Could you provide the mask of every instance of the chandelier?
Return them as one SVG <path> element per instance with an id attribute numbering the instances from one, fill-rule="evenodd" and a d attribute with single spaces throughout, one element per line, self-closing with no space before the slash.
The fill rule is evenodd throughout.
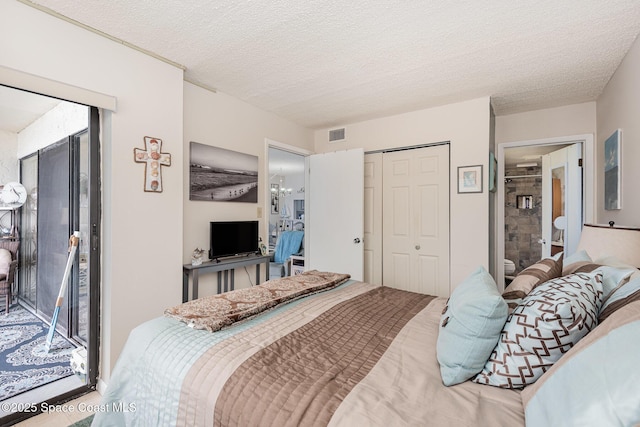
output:
<path id="1" fill-rule="evenodd" d="M 272 193 L 276 193 L 278 196 L 283 198 L 287 196 L 292 194 L 292 189 L 290 188 L 283 188 L 281 185 L 279 190 L 276 188 L 272 187 L 271 190 Z"/>
<path id="2" fill-rule="evenodd" d="M 285 197 L 292 194 L 292 189 L 290 188 L 281 188 L 280 191 L 280 197 Z"/>

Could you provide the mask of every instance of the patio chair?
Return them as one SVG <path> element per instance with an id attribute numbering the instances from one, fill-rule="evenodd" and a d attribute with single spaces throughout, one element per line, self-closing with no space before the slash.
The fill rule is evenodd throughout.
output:
<path id="1" fill-rule="evenodd" d="M 18 263 L 17 257 L 20 241 L 0 240 L 0 296 L 5 296 L 6 300 L 6 309 L 5 314 L 9 314 L 9 309 L 12 297 L 12 290 L 15 278 L 15 274 Z"/>

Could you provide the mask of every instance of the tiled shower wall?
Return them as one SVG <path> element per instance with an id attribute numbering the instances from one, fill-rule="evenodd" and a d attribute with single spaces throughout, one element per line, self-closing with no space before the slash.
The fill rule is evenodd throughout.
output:
<path id="1" fill-rule="evenodd" d="M 537 242 L 542 236 L 541 232 L 542 204 L 542 188 L 541 167 L 517 168 L 511 168 L 507 167 L 505 173 L 505 258 L 509 259 L 516 264 L 516 274 L 541 259 L 541 245 Z M 528 195 L 533 197 L 532 209 L 517 208 L 517 196 Z M 509 178 L 509 176 L 522 176 L 525 175 L 539 175 L 535 177 L 515 178 Z"/>

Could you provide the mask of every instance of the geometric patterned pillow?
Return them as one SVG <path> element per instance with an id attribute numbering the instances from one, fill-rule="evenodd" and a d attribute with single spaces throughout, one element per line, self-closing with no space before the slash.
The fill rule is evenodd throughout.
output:
<path id="1" fill-rule="evenodd" d="M 559 277 L 562 273 L 562 265 L 563 267 L 562 256 L 557 260 L 550 258 L 545 258 L 530 266 L 518 274 L 506 288 L 502 295 L 507 300 L 512 299 L 523 298 L 533 290 L 537 286 L 552 279 Z"/>
<path id="2" fill-rule="evenodd" d="M 509 388 L 520 388 L 533 383 L 576 343 L 591 330 L 597 326 L 597 317 L 602 298 L 602 272 L 579 273 L 557 278 L 536 287 L 510 315 L 501 333 L 499 341 L 482 371 L 472 380 L 477 383 Z"/>

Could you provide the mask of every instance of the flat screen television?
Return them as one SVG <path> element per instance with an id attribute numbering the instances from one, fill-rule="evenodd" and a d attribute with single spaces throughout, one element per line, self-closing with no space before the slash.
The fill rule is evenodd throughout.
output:
<path id="1" fill-rule="evenodd" d="M 258 234 L 258 221 L 215 221 L 210 223 L 210 245 L 209 258 L 213 260 L 218 258 L 231 256 L 252 254 L 259 251 Z"/>

